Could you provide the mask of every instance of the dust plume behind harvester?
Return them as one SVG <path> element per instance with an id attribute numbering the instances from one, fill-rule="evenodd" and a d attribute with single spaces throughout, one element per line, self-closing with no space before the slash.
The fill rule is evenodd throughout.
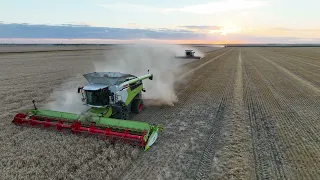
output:
<path id="1" fill-rule="evenodd" d="M 196 53 L 192 50 L 185 50 L 185 56 L 175 56 L 176 58 L 189 59 L 202 59 L 200 58 L 202 57 L 198 56 L 193 55 Z"/>
<path id="2" fill-rule="evenodd" d="M 138 77 L 131 74 L 127 74 L 118 72 L 96 72 L 88 73 L 83 75 L 89 83 L 86 86 L 78 87 L 78 93 L 82 93 L 82 100 L 89 108 L 89 109 L 79 114 L 41 109 L 38 109 L 33 101 L 34 105 L 34 109 L 27 110 L 23 113 L 16 114 L 12 122 L 17 125 L 27 125 L 34 126 L 39 125 L 45 128 L 53 127 L 58 130 L 69 129 L 71 133 L 86 132 L 91 134 L 95 134 L 110 138 L 113 140 L 122 140 L 123 142 L 132 144 L 143 147 L 147 151 L 157 138 L 159 130 L 162 130 L 162 127 L 138 121 L 127 120 L 129 116 L 129 113 L 140 113 L 143 109 L 142 92 L 146 91 L 143 86 L 142 80 L 148 79 L 153 80 L 153 74 L 149 74 L 149 70 L 147 74 Z"/>

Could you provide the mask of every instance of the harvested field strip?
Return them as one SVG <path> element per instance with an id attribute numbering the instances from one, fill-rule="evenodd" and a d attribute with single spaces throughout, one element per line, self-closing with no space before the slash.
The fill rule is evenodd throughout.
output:
<path id="1" fill-rule="evenodd" d="M 130 169 L 129 172 L 124 178 L 133 179 L 151 179 L 155 177 L 155 173 L 162 172 L 164 176 L 174 177 L 174 174 L 164 174 L 174 171 L 174 169 L 167 167 L 177 162 L 177 159 L 181 156 L 180 152 L 188 149 L 188 146 L 183 143 L 185 139 L 189 139 L 197 132 L 192 132 L 189 127 L 185 126 L 190 126 L 189 122 L 196 117 L 193 113 L 185 112 L 184 108 L 183 106 L 187 103 L 183 103 L 185 101 L 191 101 L 195 99 L 191 96 L 191 97 L 184 96 L 178 101 L 182 102 L 176 105 L 175 104 L 175 108 L 161 108 L 160 110 L 155 108 L 156 112 L 153 109 L 153 113 L 146 113 L 142 116 L 149 114 L 148 119 L 157 123 L 165 125 L 165 130 L 160 138 L 159 136 L 157 145 L 154 145 L 155 149 L 149 151 L 150 154 L 145 154 L 141 153 L 142 157 L 138 161 L 136 165 L 135 163 L 134 169 Z M 165 158 L 156 159 L 152 157 L 152 154 L 158 154 L 158 153 L 162 154 L 167 157 Z M 202 81 L 194 81 L 193 84 L 200 88 L 205 83 Z M 147 159 L 151 160 L 152 164 L 156 164 L 157 165 L 146 164 Z M 200 75 L 205 81 L 207 76 Z M 178 132 L 183 133 L 183 136 L 175 134 Z M 179 117 L 189 113 L 185 117 L 186 119 Z M 148 118 L 143 117 L 139 119 L 146 119 Z M 185 165 L 179 168 L 187 167 Z M 162 169 L 164 165 L 165 169 Z M 188 90 L 185 91 L 187 94 Z M 206 109 L 202 111 L 206 111 Z M 184 123 L 183 121 L 187 121 Z"/>
<path id="2" fill-rule="evenodd" d="M 3 84 L 0 88 L 1 107 L 0 126 L 1 153 L 0 168 L 3 179 L 45 179 L 49 177 L 56 179 L 77 179 L 81 176 L 85 179 L 231 179 L 317 179 L 320 175 L 320 137 L 319 133 L 320 129 L 319 63 L 319 59 L 305 59 L 296 55 L 316 57 L 320 54 L 317 48 L 223 48 L 209 53 L 203 58 L 183 65 L 187 70 L 174 72 L 177 77 L 185 77 L 186 81 L 177 83 L 175 89 L 179 100 L 174 106 L 160 105 L 146 106 L 144 112 L 129 118 L 154 124 L 162 124 L 164 128 L 153 147 L 146 152 L 127 145 L 115 144 L 82 134 L 76 136 L 69 133 L 63 134 L 38 128 L 24 128 L 11 125 L 12 115 L 25 108 L 32 108 L 31 100 L 35 99 L 38 106 L 43 106 L 53 89 L 59 87 L 64 80 L 73 76 L 93 69 L 89 58 L 101 61 L 107 58 L 101 53 L 75 52 L 47 53 L 33 53 L 1 55 L 0 77 Z M 75 77 L 70 81 L 78 83 L 80 78 Z"/>
<path id="3" fill-rule="evenodd" d="M 38 128 L 31 128 L 29 129 L 10 125 L 13 112 L 16 112 L 26 107 L 32 108 L 31 98 L 36 96 L 37 105 L 41 106 L 46 100 L 50 94 L 50 88 L 56 88 L 62 83 L 64 79 L 82 71 L 87 71 L 91 68 L 91 63 L 86 57 L 77 60 L 62 58 L 53 62 L 48 59 L 44 62 L 60 71 L 54 77 L 46 75 L 42 77 L 40 75 L 47 72 L 46 66 L 42 66 L 36 63 L 43 60 L 32 57 L 28 64 L 23 64 L 17 59 L 11 71 L 19 72 L 22 77 L 24 75 L 35 78 L 27 79 L 18 79 L 17 84 L 25 83 L 22 91 L 16 88 L 15 92 L 23 94 L 17 96 L 17 103 L 9 103 L 11 98 L 6 99 L 8 104 L 1 111 L 7 110 L 12 113 L 1 114 L 1 129 L 2 131 L 1 138 L 5 143 L 0 149 L 4 151 L 0 165 L 1 170 L 5 169 L 5 173 L 1 174 L 7 179 L 18 178 L 36 178 L 45 179 L 45 177 L 51 177 L 57 179 L 65 177 L 69 179 L 81 177 L 114 179 L 119 177 L 119 174 L 129 167 L 134 160 L 144 153 L 138 153 L 139 149 L 124 145 L 119 144 L 113 145 L 108 142 L 103 141 L 83 135 L 76 136 L 67 133 L 63 134 L 53 131 L 48 131 Z M 158 163 L 146 170 L 152 178 L 156 176 L 153 171 L 165 173 L 165 167 L 162 162 L 170 167 L 169 177 L 175 177 L 175 170 L 181 173 L 180 177 L 194 177 L 196 169 L 189 171 L 191 166 L 198 161 L 203 149 L 202 145 L 207 140 L 210 127 L 205 126 L 208 122 L 213 119 L 219 102 L 202 104 L 209 97 L 205 95 L 201 95 L 198 104 L 193 104 L 197 99 L 198 94 L 191 90 L 187 90 L 183 97 L 188 104 L 178 104 L 174 108 L 170 107 L 153 107 L 156 111 L 152 111 L 151 107 L 147 109 L 146 114 L 142 113 L 140 117 L 148 116 L 155 119 L 140 119 L 149 122 L 159 123 L 161 121 L 167 124 L 164 135 L 159 138 L 160 145 L 164 144 L 160 151 L 153 147 L 150 152 L 156 152 L 152 155 L 155 163 L 158 158 Z M 8 83 L 7 88 L 12 88 L 12 82 L 18 78 L 15 73 L 4 73 Z M 210 71 L 198 71 L 198 75 L 205 73 L 202 77 L 195 81 L 194 84 L 198 84 L 209 78 Z M 223 58 L 214 60 L 219 62 L 219 66 L 212 66 L 213 70 L 227 66 Z M 174 154 L 173 159 L 166 159 L 166 154 Z M 144 158 L 144 166 L 153 158 Z M 225 85 L 222 78 L 219 86 L 212 88 L 218 88 Z M 217 51 L 207 56 L 213 56 L 222 52 Z M 163 112 L 157 115 L 153 114 L 159 109 Z M 28 54 L 26 58 L 20 61 L 28 61 Z M 181 164 L 174 163 L 177 158 Z M 208 86 L 205 91 L 211 92 Z M 90 57 L 100 59 L 101 56 Z M 45 77 L 47 81 L 40 79 Z M 189 87 L 192 88 L 197 87 L 197 85 Z M 194 93 L 195 95 L 191 97 L 189 95 Z M 140 120 L 138 115 L 135 118 Z M 2 70 L 7 69 L 2 66 Z M 224 74 L 224 70 L 221 70 L 222 74 Z M 190 154 L 186 153 L 190 149 Z M 34 68 L 25 68 L 24 66 Z M 29 75 L 36 72 L 37 74 Z M 16 71 L 23 69 L 23 71 Z"/>
<path id="4" fill-rule="evenodd" d="M 304 60 L 305 61 L 316 64 L 320 65 L 320 57 L 319 59 L 320 53 L 319 54 L 320 47 L 315 47 L 317 48 L 298 48 L 294 49 L 284 48 L 269 48 L 265 50 L 267 50 L 278 53 L 287 55 L 293 57 L 298 57 Z"/>
<path id="5" fill-rule="evenodd" d="M 0 54 L 18 54 L 33 53 L 43 53 L 58 52 L 71 52 L 78 51 L 82 52 L 86 51 L 99 50 L 109 50 L 111 49 L 106 49 L 98 48 L 96 49 L 73 49 L 65 50 L 61 49 L 57 50 L 42 50 L 26 51 L 20 51 L 4 52 L 0 51 Z"/>
<path id="6" fill-rule="evenodd" d="M 198 70 L 199 69 L 200 69 L 213 61 L 218 58 L 226 54 L 232 50 L 231 48 L 229 51 L 225 52 L 220 55 L 219 55 L 214 58 L 210 59 L 210 60 L 203 63 L 199 65 L 195 68 L 192 69 L 185 73 L 183 73 L 182 77 L 179 77 L 182 79 L 186 77 L 192 73 L 193 72 Z"/>
<path id="7" fill-rule="evenodd" d="M 305 85 L 309 89 L 315 93 L 315 95 L 319 96 L 320 94 L 320 89 L 311 83 L 306 80 L 299 77 L 291 72 L 285 68 L 282 67 L 276 63 L 269 59 L 259 54 L 256 54 L 260 57 L 269 62 L 274 66 L 280 70 L 285 73 L 290 77 L 294 79 L 300 83 Z"/>
<path id="8" fill-rule="evenodd" d="M 247 63 L 248 69 L 254 68 L 248 72 L 255 73 L 248 76 L 254 77 L 253 82 L 257 82 L 256 88 L 261 94 L 260 98 L 264 103 L 266 107 L 266 114 L 269 120 L 266 121 L 271 121 L 269 128 L 271 130 L 273 137 L 277 139 L 276 144 L 279 148 L 277 148 L 278 159 L 277 163 L 280 163 L 282 170 L 284 167 L 285 175 L 290 179 L 295 178 L 299 179 L 303 177 L 310 178 L 319 176 L 319 172 L 317 173 L 317 167 L 319 167 L 319 162 L 317 159 L 316 153 L 319 148 L 319 141 L 313 136 L 317 134 L 313 131 L 310 131 L 310 127 L 313 128 L 312 123 L 308 122 L 308 118 L 303 117 L 299 111 L 295 112 L 292 108 L 293 104 L 289 104 L 286 102 L 287 98 L 283 98 L 279 93 L 279 89 L 288 87 L 280 84 L 278 76 L 277 78 L 269 75 L 278 73 L 267 71 L 261 71 L 263 68 L 257 69 L 257 67 L 263 66 L 265 70 L 267 65 L 264 65 L 261 60 L 256 60 L 258 56 L 252 56 L 252 55 L 247 58 L 254 63 L 259 64 L 259 66 L 255 66 L 248 61 Z M 279 82 L 279 85 L 273 84 Z M 314 111 L 310 110 L 310 114 Z M 294 93 L 294 90 L 290 91 Z M 268 76 L 269 80 L 266 79 Z"/>
<path id="9" fill-rule="evenodd" d="M 28 62 L 37 61 L 46 61 L 46 58 L 55 59 L 69 59 L 74 57 L 75 58 L 81 58 L 86 57 L 90 58 L 92 56 L 104 55 L 106 52 L 103 50 L 96 50 L 94 51 L 90 50 L 86 51 L 72 52 L 66 53 L 68 52 L 63 52 L 60 54 L 55 53 L 57 52 L 49 53 L 40 53 L 28 54 Z M 18 61 L 25 59 L 26 55 L 24 54 L 0 54 L 4 58 L 2 61 L 3 63 L 10 64 L 10 66 L 13 61 Z"/>
<path id="10" fill-rule="evenodd" d="M 207 141 L 206 146 L 203 152 L 199 165 L 196 176 L 196 179 L 206 179 L 210 178 L 210 173 L 216 164 L 214 162 L 214 158 L 219 147 L 217 142 L 218 142 L 221 136 L 221 135 L 220 131 L 222 126 L 222 122 L 224 121 L 225 113 L 227 104 L 232 92 L 233 86 L 232 82 L 234 77 L 234 71 L 236 70 L 232 70 L 230 75 L 230 77 L 226 82 L 226 86 L 225 86 L 223 91 L 221 94 L 221 98 L 219 106 L 215 117 L 210 124 L 208 124 L 211 129 L 209 133 L 210 137 Z"/>
<path id="11" fill-rule="evenodd" d="M 319 62 L 319 57 L 313 56 L 306 56 L 304 52 L 303 55 L 302 55 L 298 53 L 292 52 L 288 52 L 287 54 L 291 56 L 301 57 L 302 58 L 312 60 L 316 60 L 312 62 Z"/>
<path id="12" fill-rule="evenodd" d="M 255 82 L 252 75 L 249 71 L 251 67 L 247 65 L 247 62 L 245 62 L 244 75 L 245 87 L 244 92 L 245 102 L 249 115 L 251 129 L 252 135 L 252 146 L 255 159 L 255 165 L 256 179 L 281 179 L 285 178 L 285 174 L 283 166 L 283 161 L 284 161 L 279 149 L 279 143 L 277 138 L 275 135 L 273 127 L 275 126 L 275 122 L 270 119 L 266 113 L 266 108 L 261 101 L 261 94 L 258 92 L 263 92 L 258 89 L 260 85 L 260 80 Z M 243 58 L 247 61 L 247 55 Z"/>
<path id="13" fill-rule="evenodd" d="M 305 134 L 306 133 L 310 133 L 310 135 L 316 135 L 316 132 L 320 130 L 318 124 L 320 113 L 317 109 L 320 109 L 319 97 L 309 96 L 305 92 L 301 90 L 301 86 L 297 86 L 293 81 L 288 81 L 286 77 L 282 77 L 282 73 L 280 71 L 280 75 L 275 69 L 271 74 L 267 76 L 262 74 L 268 74 L 260 69 L 260 75 L 266 79 L 264 80 L 268 80 L 269 86 L 273 91 L 275 97 L 279 97 L 278 99 L 284 102 L 283 104 L 289 107 L 293 110 L 295 110 L 296 116 L 301 116 L 301 119 L 306 119 L 298 124 L 303 126 Z M 255 63 L 263 64 L 263 62 L 256 61 Z M 277 79 L 277 81 L 274 80 Z"/>
<path id="14" fill-rule="evenodd" d="M 263 56 L 268 58 L 270 60 L 282 67 L 293 73 L 297 76 L 308 81 L 314 85 L 315 86 L 319 86 L 320 88 L 320 68 L 319 68 L 312 66 L 310 67 L 309 65 L 305 66 L 305 64 L 303 64 L 295 62 L 289 62 L 287 58 L 285 59 L 282 58 L 277 56 L 277 54 L 268 52 L 269 51 L 256 51 L 259 53 Z"/>
<path id="15" fill-rule="evenodd" d="M 218 94 L 224 94 L 226 84 L 224 82 L 232 77 L 224 76 L 225 72 L 233 72 L 234 66 L 230 66 L 231 59 L 226 56 L 227 59 L 221 58 L 217 59 L 200 70 L 195 72 L 194 76 L 197 78 L 203 74 L 200 80 L 195 80 L 179 97 L 179 101 L 177 105 L 167 110 L 160 109 L 155 116 L 155 111 L 146 112 L 146 114 L 152 114 L 155 120 L 162 121 L 161 118 L 166 118 L 166 127 L 162 136 L 165 141 L 158 141 L 157 147 L 147 153 L 135 164 L 133 169 L 129 169 L 128 173 L 123 176 L 124 179 L 131 179 L 152 178 L 159 177 L 167 179 L 172 179 L 176 178 L 183 179 L 194 179 L 199 167 L 200 159 L 210 134 L 212 126 L 207 124 L 218 125 L 215 118 L 217 109 L 221 98 Z M 154 154 L 161 153 L 169 157 L 165 159 L 157 159 L 153 158 Z M 154 164 L 162 164 L 160 168 Z M 218 66 L 213 65 L 214 61 Z M 213 168 L 211 167 L 203 167 L 206 168 Z M 211 102 L 207 100 L 212 99 Z M 146 162 L 153 162 L 152 164 Z"/>
<path id="16" fill-rule="evenodd" d="M 306 61 L 306 59 L 293 56 L 287 55 L 288 54 L 283 54 L 279 52 L 275 52 L 269 51 L 266 49 L 260 49 L 255 52 L 264 53 L 272 54 L 273 57 L 274 55 L 278 59 L 284 62 L 290 62 L 290 63 L 303 68 L 312 70 L 315 73 L 319 73 L 318 71 L 314 71 L 317 70 L 319 67 L 320 69 L 320 65 L 318 65 L 315 63 L 313 63 Z"/>
<path id="17" fill-rule="evenodd" d="M 182 65 L 181 67 L 187 67 L 187 69 L 191 72 L 188 74 L 192 75 L 190 73 L 194 71 L 192 70 L 211 60 L 223 54 L 228 51 L 233 50 L 231 49 L 227 49 L 221 48 L 223 49 L 219 49 L 208 54 L 204 57 L 202 59 L 198 60 Z M 178 74 L 182 77 L 180 78 L 184 77 L 187 77 L 187 73 L 186 72 L 182 72 L 184 73 Z M 192 77 L 194 77 L 193 75 Z"/>
<path id="18" fill-rule="evenodd" d="M 298 116 L 303 116 L 304 121 L 299 124 L 306 124 L 301 128 L 312 128 L 310 129 L 305 129 L 304 133 L 305 132 L 309 132 L 312 134 L 316 134 L 314 133 L 320 129 L 313 129 L 317 128 L 318 120 L 320 113 L 319 111 L 316 111 L 316 108 L 319 108 L 319 96 L 317 99 L 313 96 L 308 97 L 305 92 L 301 90 L 301 86 L 297 86 L 294 82 L 286 80 L 288 79 L 282 76 L 282 72 L 275 70 L 270 72 L 260 69 L 259 71 L 257 70 L 258 73 L 268 85 L 272 91 L 275 97 L 277 97 L 279 101 L 283 101 L 285 106 L 290 105 L 290 108 L 296 111 L 300 115 Z M 267 66 L 266 62 L 262 62 L 260 59 L 255 61 L 251 62 L 253 67 L 258 67 L 258 64 Z M 256 59 L 252 55 L 250 59 Z M 315 126 L 308 126 L 312 124 Z"/>
<path id="19" fill-rule="evenodd" d="M 294 57 L 286 54 L 277 53 L 273 53 L 273 54 L 284 58 L 291 59 L 293 61 L 298 62 L 304 64 L 309 66 L 306 66 L 306 67 L 310 66 L 309 67 L 311 66 L 315 68 L 320 68 L 320 65 L 315 64 L 305 61 L 305 59 L 301 58 Z"/>
<path id="20" fill-rule="evenodd" d="M 230 179 L 234 178 L 239 179 L 253 179 L 254 171 L 254 158 L 252 158 L 251 138 L 250 125 L 249 119 L 247 115 L 246 111 L 244 107 L 243 94 L 243 74 L 241 49 L 240 49 L 238 58 L 235 57 L 234 61 L 237 61 L 236 65 L 236 73 L 234 74 L 233 93 L 228 96 L 233 97 L 229 104 L 226 104 L 226 111 L 225 116 L 222 122 L 219 143 L 220 147 L 216 153 L 214 159 L 215 167 L 210 174 L 209 178 L 220 179 Z"/>
<path id="21" fill-rule="evenodd" d="M 26 108 L 32 108 L 31 100 L 35 99 L 38 106 L 44 104 L 52 91 L 53 88 L 58 88 L 66 78 L 85 70 L 90 69 L 92 63 L 88 60 L 89 56 L 75 60 L 62 58 L 61 60 L 52 61 L 35 57 L 30 58 L 26 53 L 24 58 L 12 60 L 12 64 L 0 65 L 1 78 L 3 83 L 1 87 L 1 97 L 5 98 L 5 101 L 1 101 L 1 120 L 0 124 L 1 136 L 1 155 L 0 169 L 2 179 L 46 179 L 50 177 L 54 179 L 67 178 L 84 177 L 83 172 L 86 171 L 86 177 L 96 178 L 103 177 L 110 179 L 115 177 L 121 169 L 129 165 L 132 160 L 136 158 L 138 150 L 129 146 L 123 145 L 118 145 L 114 146 L 107 142 L 99 140 L 95 138 L 88 138 L 84 136 L 73 136 L 69 133 L 63 134 L 53 131 L 48 131 L 38 128 L 29 128 L 17 127 L 11 124 L 13 116 L 17 112 Z M 94 167 L 86 168 L 83 163 L 92 159 L 96 159 Z M 6 59 L 7 56 L 1 55 L 0 63 L 11 61 Z M 48 68 L 54 68 L 55 74 L 48 70 Z M 122 154 L 127 151 L 129 154 Z M 40 63 L 45 61 L 45 65 Z"/>

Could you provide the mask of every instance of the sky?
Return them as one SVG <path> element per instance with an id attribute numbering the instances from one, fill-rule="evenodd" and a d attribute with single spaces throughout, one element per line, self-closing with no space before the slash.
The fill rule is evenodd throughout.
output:
<path id="1" fill-rule="evenodd" d="M 0 0 L 0 43 L 37 42 L 62 43 L 88 43 L 125 43 L 137 41 L 149 41 L 171 43 L 208 43 L 212 44 L 235 43 L 320 43 L 320 10 L 320 1 L 316 0 L 209 0 L 163 0 L 159 1 L 143 0 L 67 0 L 30 0 L 26 1 L 18 0 L 12 0 L 8 1 Z"/>

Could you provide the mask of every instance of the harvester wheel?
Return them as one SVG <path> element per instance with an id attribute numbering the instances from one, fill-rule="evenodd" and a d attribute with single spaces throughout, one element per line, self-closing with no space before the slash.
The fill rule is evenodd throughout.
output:
<path id="1" fill-rule="evenodd" d="M 122 109 L 121 115 L 121 119 L 125 120 L 129 119 L 129 112 L 128 108 L 124 106 Z"/>
<path id="2" fill-rule="evenodd" d="M 122 118 L 121 119 L 125 120 L 129 119 L 129 114 L 127 112 L 123 112 L 122 114 Z"/>
<path id="3" fill-rule="evenodd" d="M 138 114 L 142 111 L 143 107 L 143 103 L 142 99 L 135 99 L 132 101 L 131 110 L 132 112 Z"/>

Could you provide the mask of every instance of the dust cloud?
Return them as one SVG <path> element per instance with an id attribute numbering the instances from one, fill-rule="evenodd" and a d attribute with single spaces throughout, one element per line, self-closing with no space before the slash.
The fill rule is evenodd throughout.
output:
<path id="1" fill-rule="evenodd" d="M 123 45 L 119 48 L 116 48 L 111 51 L 105 51 L 105 60 L 99 61 L 95 59 L 91 59 L 93 66 L 93 71 L 98 72 L 119 72 L 132 74 L 136 76 L 144 75 L 148 73 L 148 70 L 154 75 L 152 80 L 147 79 L 143 81 L 146 92 L 143 93 L 143 97 L 146 105 L 166 105 L 173 106 L 178 100 L 174 87 L 176 83 L 187 83 L 186 79 L 179 79 L 177 75 L 188 71 L 188 69 L 179 66 L 194 60 L 186 59 L 178 59 L 174 56 L 183 56 L 186 49 L 194 49 L 196 56 L 204 56 L 200 51 L 193 47 L 192 48 L 178 45 L 163 45 L 155 44 L 157 45 L 143 44 L 135 44 L 133 45 Z M 77 93 L 77 87 L 88 83 L 82 75 L 83 74 L 78 74 L 61 85 L 60 88 L 55 90 L 51 95 L 48 103 L 43 106 L 46 109 L 80 114 L 79 113 L 84 112 L 88 109 L 81 100 L 82 95 Z"/>
<path id="2" fill-rule="evenodd" d="M 86 80 L 84 78 L 81 74 L 79 74 L 74 77 L 69 79 L 64 83 L 61 85 L 59 89 L 54 90 L 52 94 L 50 95 L 49 100 L 50 102 L 44 105 L 44 108 L 47 109 L 57 111 L 67 112 L 74 113 L 78 114 L 87 110 L 88 108 L 81 99 L 82 97 L 81 92 L 79 95 L 77 92 L 77 88 L 82 85 L 86 84 Z"/>
<path id="3" fill-rule="evenodd" d="M 185 80 L 179 79 L 177 75 L 188 70 L 179 66 L 193 60 L 187 59 L 178 59 L 174 57 L 184 55 L 185 49 L 190 49 L 190 47 L 185 47 L 177 45 L 141 44 L 135 44 L 133 45 L 127 45 L 120 49 L 106 54 L 106 61 L 94 62 L 95 72 L 110 71 L 127 73 L 139 76 L 147 74 L 148 69 L 154 75 L 152 80 L 147 79 L 143 81 L 146 92 L 143 93 L 143 99 L 148 100 L 144 102 L 154 105 L 168 105 L 173 106 L 178 100 L 174 87 L 175 83 L 185 83 Z M 192 48 L 196 51 L 195 55 L 200 56 L 204 56 L 201 52 Z"/>

